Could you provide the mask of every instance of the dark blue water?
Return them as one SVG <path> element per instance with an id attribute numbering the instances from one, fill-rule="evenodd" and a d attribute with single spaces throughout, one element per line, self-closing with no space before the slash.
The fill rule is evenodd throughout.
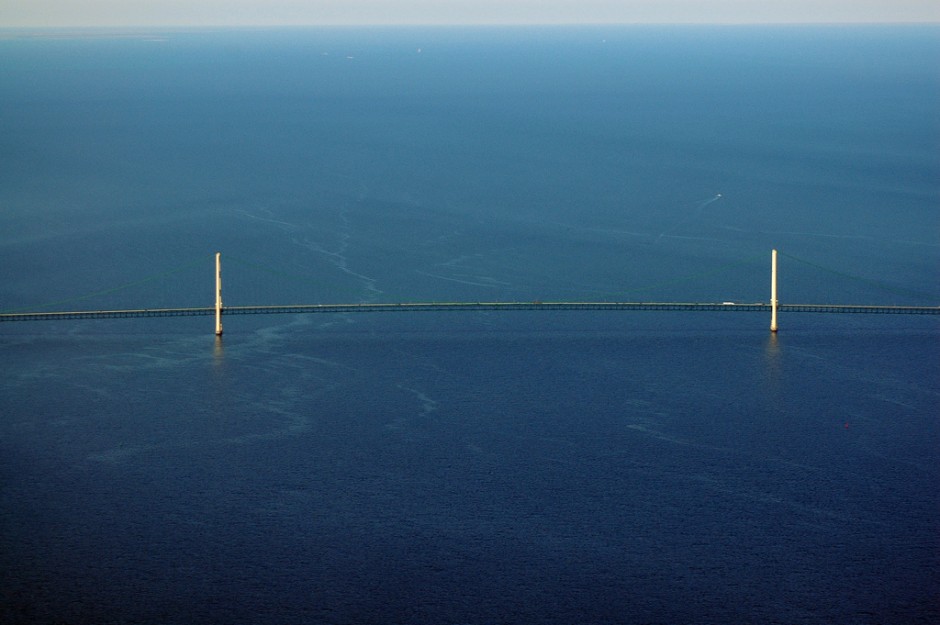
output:
<path id="1" fill-rule="evenodd" d="M 795 314 L 782 316 L 779 337 L 757 313 L 568 313 L 225 317 L 225 338 L 214 339 L 211 318 L 10 323 L 0 325 L 0 618 L 9 623 L 931 623 L 940 618 L 940 468 L 940 352 L 935 318 Z M 36 38 L 17 31 L 0 40 L 0 310 L 54 310 L 211 305 L 213 252 L 222 251 L 227 305 L 348 302 L 541 300 L 768 301 L 770 248 L 781 249 L 781 302 L 937 305 L 940 256 L 940 30 L 930 28 L 597 28 L 570 29 L 307 30 L 81 34 Z"/>

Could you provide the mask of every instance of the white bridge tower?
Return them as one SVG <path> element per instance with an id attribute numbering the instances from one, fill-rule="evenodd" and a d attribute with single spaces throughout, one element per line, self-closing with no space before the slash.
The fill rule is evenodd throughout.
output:
<path id="1" fill-rule="evenodd" d="M 777 250 L 773 248 L 772 253 L 771 282 L 771 313 L 772 311 L 770 330 L 774 333 L 778 332 L 777 313 L 778 302 L 777 293 Z"/>
<path id="2" fill-rule="evenodd" d="M 221 276 L 221 253 L 217 252 L 215 256 L 215 262 L 216 268 L 215 275 L 216 279 L 215 298 L 215 333 L 217 336 L 221 336 L 223 332 L 221 317 L 222 311 L 222 296 L 221 291 L 222 287 Z"/>

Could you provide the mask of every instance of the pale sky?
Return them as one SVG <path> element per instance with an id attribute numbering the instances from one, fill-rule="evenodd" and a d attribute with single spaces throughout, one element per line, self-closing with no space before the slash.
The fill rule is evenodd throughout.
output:
<path id="1" fill-rule="evenodd" d="M 0 0 L 0 27 L 153 26 L 236 26 L 368 24 L 525 24 L 614 23 L 797 23 L 940 22 L 940 0 Z"/>

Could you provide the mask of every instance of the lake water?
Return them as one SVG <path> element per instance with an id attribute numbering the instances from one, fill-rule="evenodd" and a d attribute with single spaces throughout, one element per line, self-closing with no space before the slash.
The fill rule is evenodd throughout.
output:
<path id="1" fill-rule="evenodd" d="M 4 623 L 933 623 L 940 619 L 940 350 L 937 317 L 782 314 L 777 337 L 757 313 L 510 312 L 225 316 L 225 338 L 215 339 L 211 318 L 5 323 L 0 326 L 0 612 Z M 71 33 L 7 31 L 0 40 L 0 311 L 211 306 L 214 251 L 222 251 L 227 305 L 423 301 L 769 301 L 770 249 L 779 248 L 782 303 L 940 304 L 940 29 L 933 27 L 593 27 L 529 29 L 326 29 Z"/>

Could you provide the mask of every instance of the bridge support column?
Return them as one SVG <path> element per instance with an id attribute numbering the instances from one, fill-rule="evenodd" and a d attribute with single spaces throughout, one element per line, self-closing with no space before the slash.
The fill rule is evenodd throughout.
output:
<path id="1" fill-rule="evenodd" d="M 216 278 L 215 299 L 215 333 L 217 336 L 221 336 L 223 332 L 221 317 L 222 311 L 221 278 L 221 266 L 220 251 L 215 254 L 216 268 L 215 276 Z"/>
<path id="2" fill-rule="evenodd" d="M 772 253 L 771 282 L 771 309 L 772 315 L 770 329 L 774 333 L 778 332 L 777 313 L 778 304 L 777 291 L 777 250 L 773 248 Z"/>

